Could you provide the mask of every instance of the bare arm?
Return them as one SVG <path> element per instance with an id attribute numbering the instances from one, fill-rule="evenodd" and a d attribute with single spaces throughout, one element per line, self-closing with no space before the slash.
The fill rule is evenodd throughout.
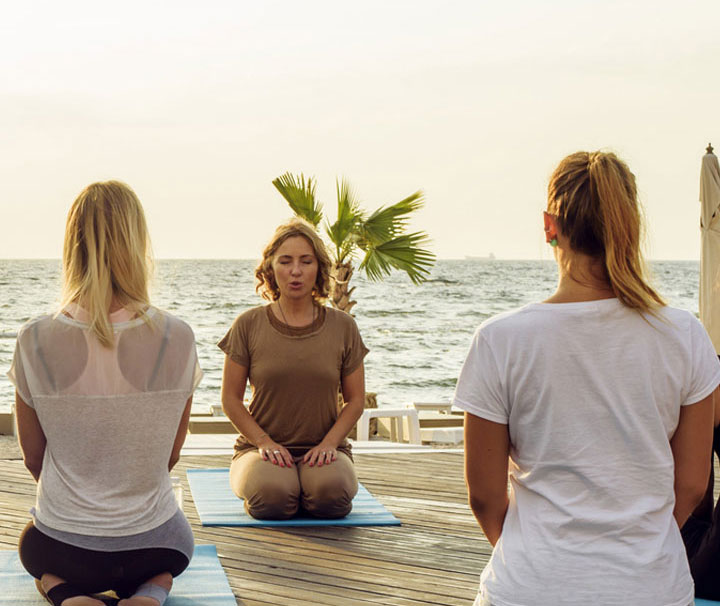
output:
<path id="1" fill-rule="evenodd" d="M 494 546 L 500 537 L 509 502 L 507 489 L 508 477 L 508 463 L 510 443 L 507 425 L 494 422 L 466 413 L 465 418 L 465 473 L 470 507 L 489 541 Z"/>
<path id="2" fill-rule="evenodd" d="M 714 416 L 713 393 L 702 401 L 681 408 L 678 426 L 670 442 L 675 466 L 675 480 L 674 484 L 675 500 L 674 516 L 679 527 L 683 526 L 689 516 L 705 494 L 710 472 Z"/>
<path id="3" fill-rule="evenodd" d="M 191 395 L 186 403 L 177 432 L 173 446 L 168 466 L 168 470 L 171 471 L 179 460 L 182 447 L 184 444 L 187 434 L 193 397 Z"/>
<path id="4" fill-rule="evenodd" d="M 336 421 L 325 436 L 321 443 L 311 449 L 305 454 L 303 461 L 312 466 L 316 464 L 320 465 L 332 463 L 336 458 L 336 449 L 348 434 L 361 416 L 364 409 L 365 395 L 364 364 L 361 363 L 356 370 L 342 378 L 341 384 L 343 397 L 345 403 Z"/>
<path id="5" fill-rule="evenodd" d="M 244 402 L 244 397 L 248 374 L 248 368 L 233 361 L 230 357 L 226 355 L 224 364 L 221 397 L 224 412 L 238 431 L 252 443 L 256 445 L 262 457 L 267 460 L 282 467 L 294 465 L 293 457 L 285 447 L 275 442 L 255 420 L 245 407 Z"/>
<path id="6" fill-rule="evenodd" d="M 34 409 L 29 406 L 25 403 L 16 391 L 15 405 L 18 439 L 23 455 L 25 465 L 35 480 L 39 481 L 42 468 L 43 459 L 46 446 L 46 438 Z"/>

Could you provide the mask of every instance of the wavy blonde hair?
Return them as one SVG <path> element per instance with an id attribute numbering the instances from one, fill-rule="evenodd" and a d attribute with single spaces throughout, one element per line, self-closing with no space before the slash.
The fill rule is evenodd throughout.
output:
<path id="1" fill-rule="evenodd" d="M 67 217 L 63 253 L 63 287 L 61 309 L 71 303 L 78 303 L 89 315 L 89 327 L 104 347 L 114 347 L 113 329 L 109 318 L 109 308 L 112 297 L 127 310 L 140 314 L 149 304 L 148 284 L 152 269 L 150 242 L 143 208 L 137 196 L 129 186 L 118 181 L 92 183 L 82 191 L 74 202 Z"/>
<path id="2" fill-rule="evenodd" d="M 272 268 L 272 260 L 280 246 L 291 237 L 300 236 L 306 239 L 312 248 L 318 263 L 318 271 L 312 293 L 313 299 L 319 303 L 323 303 L 329 295 L 330 285 L 331 260 L 324 243 L 313 226 L 309 223 L 296 217 L 278 227 L 270 241 L 263 251 L 261 260 L 255 271 L 255 276 L 257 281 L 256 290 L 265 300 L 274 301 L 280 298 L 280 292 Z"/>
<path id="3" fill-rule="evenodd" d="M 635 178 L 628 166 L 613 153 L 597 152 L 577 152 L 564 158 L 554 172 L 548 186 L 548 212 L 557 218 L 559 230 L 568 238 L 571 250 L 602 259 L 606 277 L 616 297 L 626 306 L 641 311 L 652 312 L 666 304 L 661 297 L 648 283 L 646 266 L 641 250 L 644 233 L 642 210 L 638 200 Z"/>

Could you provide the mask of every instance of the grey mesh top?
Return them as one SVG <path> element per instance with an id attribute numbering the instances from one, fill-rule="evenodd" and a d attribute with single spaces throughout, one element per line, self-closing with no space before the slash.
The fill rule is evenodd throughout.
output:
<path id="1" fill-rule="evenodd" d="M 111 315 L 115 336 L 115 348 L 102 347 L 84 321 L 86 315 L 82 309 L 72 305 L 64 314 L 43 316 L 30 321 L 19 331 L 13 363 L 9 375 L 23 401 L 35 410 L 47 440 L 34 513 L 38 526 L 64 533 L 102 537 L 128 537 L 156 529 L 174 517 L 178 511 L 168 472 L 168 463 L 184 406 L 203 375 L 198 364 L 193 332 L 188 325 L 171 315 L 151 307 L 141 317 L 133 319 L 125 309 Z"/>

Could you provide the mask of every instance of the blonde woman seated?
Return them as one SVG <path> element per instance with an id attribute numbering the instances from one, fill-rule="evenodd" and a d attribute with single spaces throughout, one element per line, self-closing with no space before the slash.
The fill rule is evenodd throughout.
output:
<path id="1" fill-rule="evenodd" d="M 246 511 L 253 517 L 263 519 L 288 519 L 302 510 L 315 517 L 338 518 L 349 514 L 357 488 L 357 480 L 346 436 L 362 414 L 365 393 L 363 360 L 367 350 L 351 315 L 322 305 L 328 294 L 330 261 L 324 245 L 312 226 L 298 218 L 278 228 L 263 253 L 262 260 L 256 270 L 257 290 L 271 303 L 250 309 L 239 316 L 218 346 L 226 353 L 222 389 L 223 410 L 240 432 L 230 470 L 230 483 L 235 494 L 244 500 Z M 252 388 L 252 399 L 248 410 L 242 404 L 248 379 Z M 346 404 L 338 413 L 338 393 L 340 389 Z"/>
<path id="2" fill-rule="evenodd" d="M 193 532 L 174 497 L 168 471 L 176 464 L 187 430 L 193 392 L 201 377 L 192 330 L 182 321 L 151 306 L 148 298 L 149 244 L 143 210 L 133 190 L 121 183 L 112 181 L 90 185 L 77 197 L 68 215 L 63 256 L 63 301 L 60 313 L 33 318 L 20 330 L 10 376 L 16 387 L 17 432 L 27 468 L 39 484 L 33 516 L 19 540 L 19 556 L 27 571 L 38 579 L 38 589 L 56 606 L 103 606 L 92 594 L 113 589 L 120 597 L 120 606 L 162 606 L 174 578 L 186 568 L 193 553 Z"/>
<path id="3" fill-rule="evenodd" d="M 680 530 L 704 493 L 708 479 L 713 427 L 713 392 L 720 382 L 720 367 L 708 335 L 692 313 L 669 307 L 645 279 L 641 248 L 642 221 L 634 175 L 613 153 L 579 152 L 564 158 L 550 179 L 544 222 L 547 242 L 553 247 L 560 277 L 556 292 L 546 300 L 486 320 L 477 330 L 457 384 L 455 404 L 466 411 L 465 428 L 466 476 L 471 507 L 494 551 L 481 577 L 477 606 L 620 606 L 690 606 L 693 602 L 693 585 Z"/>

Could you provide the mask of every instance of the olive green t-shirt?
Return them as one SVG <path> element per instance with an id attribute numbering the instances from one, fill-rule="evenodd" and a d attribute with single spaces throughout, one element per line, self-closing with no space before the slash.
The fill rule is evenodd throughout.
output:
<path id="1" fill-rule="evenodd" d="M 287 448 L 293 456 L 302 456 L 311 448 L 320 443 L 338 418 L 338 394 L 342 377 L 349 375 L 359 367 L 368 351 L 363 342 L 354 319 L 350 315 L 332 308 L 319 306 L 317 316 L 312 324 L 302 327 L 292 327 L 276 319 L 268 304 L 250 309 L 238 316 L 228 332 L 218 345 L 233 361 L 247 368 L 252 394 L 249 412 L 260 426 L 273 440 Z M 241 434 L 236 441 L 235 456 L 255 447 Z M 350 445 L 346 439 L 337 449 L 350 455 Z"/>

